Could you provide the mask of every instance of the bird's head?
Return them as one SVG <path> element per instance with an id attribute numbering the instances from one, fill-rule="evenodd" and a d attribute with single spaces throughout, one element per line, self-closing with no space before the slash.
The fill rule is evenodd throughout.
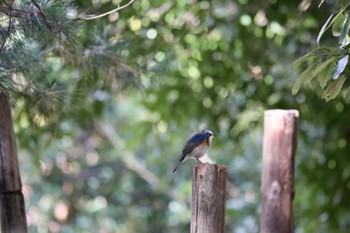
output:
<path id="1" fill-rule="evenodd" d="M 206 137 L 207 138 L 211 140 L 212 140 L 212 139 L 215 135 L 212 131 L 208 129 L 204 129 L 201 133 L 205 135 Z"/>

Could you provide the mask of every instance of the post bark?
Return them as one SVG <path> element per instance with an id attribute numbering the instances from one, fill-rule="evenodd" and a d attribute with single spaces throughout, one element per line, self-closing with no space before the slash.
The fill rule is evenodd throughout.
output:
<path id="1" fill-rule="evenodd" d="M 227 169 L 226 165 L 221 165 L 205 163 L 201 163 L 194 166 L 193 171 L 192 196 L 192 210 L 191 233 L 224 233 L 225 225 L 226 190 L 227 174 Z"/>
<path id="2" fill-rule="evenodd" d="M 21 190 L 22 186 L 19 169 L 17 156 L 16 143 L 12 122 L 11 109 L 8 98 L 4 93 L 0 93 L 0 203 L 1 205 L 0 210 L 1 232 L 6 233 L 23 233 L 27 232 L 27 224 L 25 211 L 24 198 Z"/>
<path id="3" fill-rule="evenodd" d="M 264 115 L 264 134 L 263 147 L 262 170 L 262 182 L 261 186 L 262 198 L 261 225 L 260 233 L 289 233 L 293 232 L 293 212 L 292 203 L 294 196 L 294 187 L 293 183 L 294 175 L 294 160 L 296 148 L 297 137 L 297 120 L 300 113 L 296 110 L 267 110 Z"/>

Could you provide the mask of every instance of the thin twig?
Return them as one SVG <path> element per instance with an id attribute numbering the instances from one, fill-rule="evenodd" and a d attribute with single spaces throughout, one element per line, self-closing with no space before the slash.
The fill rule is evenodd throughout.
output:
<path id="1" fill-rule="evenodd" d="M 114 9 L 105 13 L 99 15 L 93 16 L 82 17 L 78 19 L 87 20 L 92 20 L 104 17 L 105 16 L 112 14 L 125 8 L 130 5 L 134 2 L 134 0 L 130 0 L 129 2 L 124 5 L 120 6 L 120 4 L 118 4 L 117 8 Z"/>

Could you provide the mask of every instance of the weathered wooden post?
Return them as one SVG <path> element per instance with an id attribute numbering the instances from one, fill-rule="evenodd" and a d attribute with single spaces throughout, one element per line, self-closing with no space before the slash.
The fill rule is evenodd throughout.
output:
<path id="1" fill-rule="evenodd" d="M 12 123 L 11 108 L 7 96 L 1 93 L 0 94 L 0 203 L 1 205 L 0 210 L 1 232 L 6 233 L 23 233 L 27 232 L 27 226 L 24 202 L 24 198 L 21 189 L 22 187 L 17 157 L 16 142 Z"/>
<path id="2" fill-rule="evenodd" d="M 293 184 L 294 172 L 294 158 L 296 149 L 297 135 L 297 120 L 300 113 L 296 110 L 267 110 L 264 115 L 264 134 L 263 147 L 262 170 L 262 182 L 261 186 L 262 198 L 262 205 L 260 231 L 262 233 L 293 233 L 293 212 L 292 203 L 294 196 L 294 188 Z"/>
<path id="3" fill-rule="evenodd" d="M 227 173 L 227 169 L 226 165 L 221 165 L 205 163 L 201 163 L 194 166 L 193 171 L 192 196 L 192 210 L 191 229 L 191 233 L 224 233 L 225 224 L 226 191 Z"/>

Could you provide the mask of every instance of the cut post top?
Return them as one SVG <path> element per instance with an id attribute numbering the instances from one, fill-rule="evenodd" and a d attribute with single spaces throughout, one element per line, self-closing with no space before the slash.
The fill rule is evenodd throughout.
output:
<path id="1" fill-rule="evenodd" d="M 288 110 L 278 109 L 270 109 L 272 110 L 268 110 L 264 111 L 264 114 L 267 115 L 287 115 L 291 114 L 295 116 L 297 118 L 299 118 L 299 111 L 295 109 Z"/>

